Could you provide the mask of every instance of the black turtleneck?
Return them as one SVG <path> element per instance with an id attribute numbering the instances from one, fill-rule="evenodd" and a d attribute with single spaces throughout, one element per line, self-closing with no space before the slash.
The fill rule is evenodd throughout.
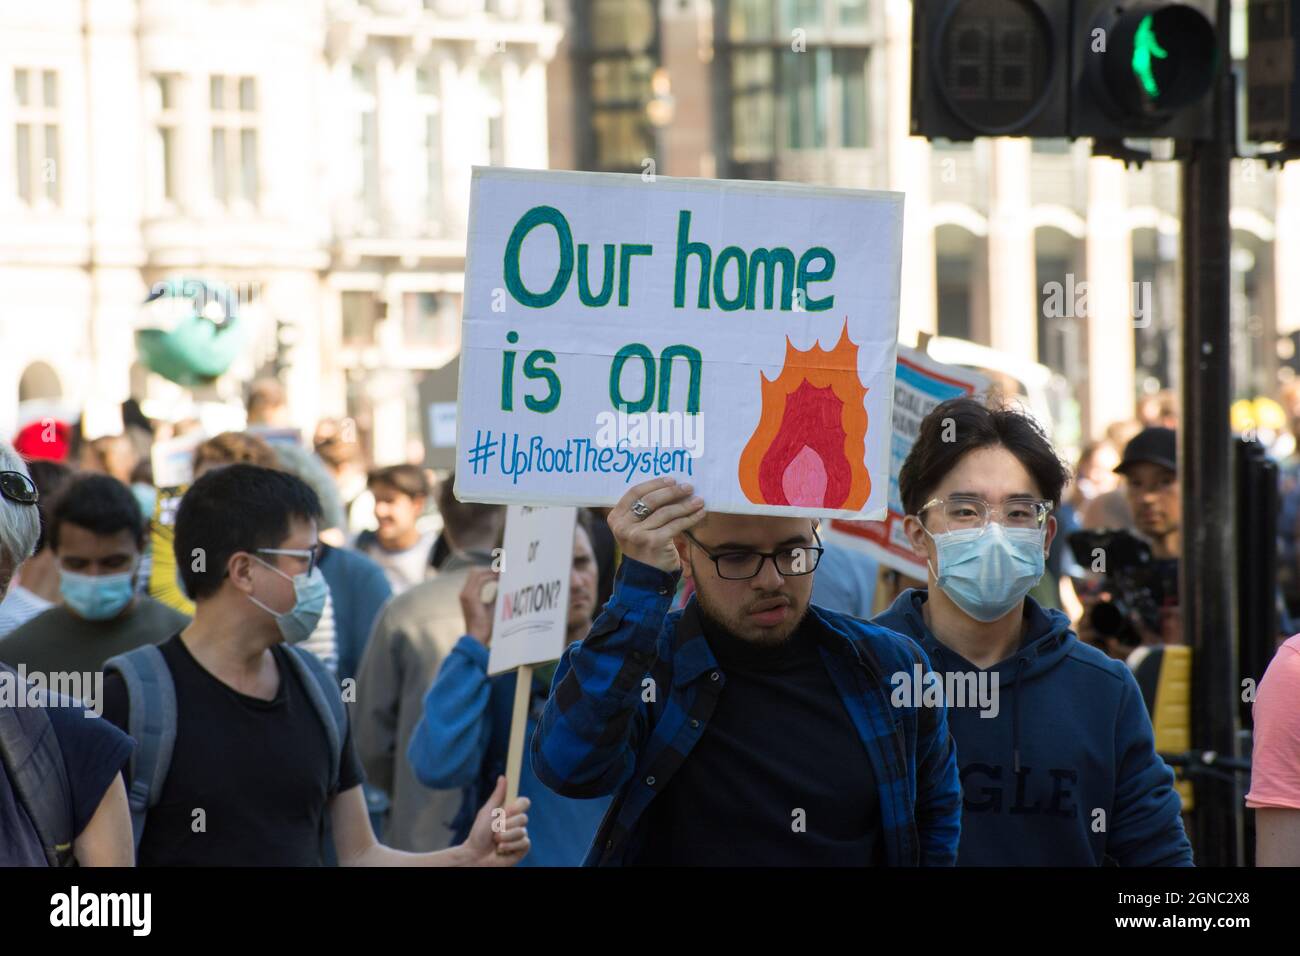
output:
<path id="1" fill-rule="evenodd" d="M 882 865 L 884 861 L 877 784 L 866 750 L 822 661 L 820 625 L 807 616 L 791 638 L 777 646 L 740 639 L 702 613 L 693 600 L 677 626 L 701 628 L 726 680 L 704 733 L 665 790 L 653 801 L 642 863 L 685 866 L 768 865 L 781 866 Z"/>

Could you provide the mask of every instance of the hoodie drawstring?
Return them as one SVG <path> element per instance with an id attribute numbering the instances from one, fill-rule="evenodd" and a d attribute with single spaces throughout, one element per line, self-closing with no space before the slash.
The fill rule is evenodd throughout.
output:
<path id="1" fill-rule="evenodd" d="M 1018 774 L 1020 769 L 1019 726 L 1019 701 L 1018 686 L 1023 666 L 1028 663 L 1028 659 L 1024 657 L 1019 657 L 1012 686 L 1013 699 L 1012 704 L 1013 772 Z"/>

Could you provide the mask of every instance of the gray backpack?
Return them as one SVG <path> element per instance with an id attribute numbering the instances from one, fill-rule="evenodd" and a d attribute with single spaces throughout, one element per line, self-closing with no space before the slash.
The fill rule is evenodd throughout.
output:
<path id="1" fill-rule="evenodd" d="M 0 706 L 0 762 L 20 805 L 26 812 L 40 841 L 48 865 L 52 867 L 73 866 L 74 818 L 71 790 L 61 749 L 49 718 L 42 706 Z M 45 692 L 53 705 L 72 704 L 56 695 Z M 0 668 L 9 673 L 16 684 L 20 681 L 19 675 L 1 663 Z"/>
<path id="2" fill-rule="evenodd" d="M 128 793 L 135 844 L 138 853 L 148 812 L 159 801 L 170 766 L 177 732 L 177 706 L 174 683 L 168 665 L 156 645 L 146 645 L 105 661 L 104 672 L 117 671 L 125 681 L 128 697 L 128 732 L 137 745 L 129 764 L 131 781 Z M 347 726 L 347 717 L 338 686 L 328 670 L 311 652 L 286 644 L 287 655 L 325 729 L 330 745 L 332 787 L 337 787 Z"/>

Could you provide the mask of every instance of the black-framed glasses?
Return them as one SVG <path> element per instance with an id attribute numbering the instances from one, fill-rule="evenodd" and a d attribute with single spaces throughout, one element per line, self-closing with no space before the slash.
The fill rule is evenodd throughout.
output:
<path id="1" fill-rule="evenodd" d="M 714 553 L 698 541 L 690 532 L 686 530 L 685 536 L 703 551 L 713 562 L 720 578 L 728 580 L 745 580 L 754 578 L 760 573 L 765 562 L 770 559 L 782 577 L 805 575 L 814 572 L 825 549 L 819 546 L 798 546 L 768 553 L 753 551 L 733 551 Z M 816 541 L 821 542 L 814 531 Z"/>
<path id="2" fill-rule="evenodd" d="M 35 506 L 40 498 L 36 487 L 26 475 L 15 471 L 0 471 L 0 495 L 19 504 Z"/>

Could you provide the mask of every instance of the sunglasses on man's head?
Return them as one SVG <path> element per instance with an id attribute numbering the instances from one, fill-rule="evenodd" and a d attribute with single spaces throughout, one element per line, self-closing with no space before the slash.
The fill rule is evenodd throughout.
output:
<path id="1" fill-rule="evenodd" d="M 19 472 L 11 471 L 0 471 L 0 495 L 19 504 L 28 505 L 35 505 L 39 499 L 39 495 L 35 486 L 28 477 Z"/>

